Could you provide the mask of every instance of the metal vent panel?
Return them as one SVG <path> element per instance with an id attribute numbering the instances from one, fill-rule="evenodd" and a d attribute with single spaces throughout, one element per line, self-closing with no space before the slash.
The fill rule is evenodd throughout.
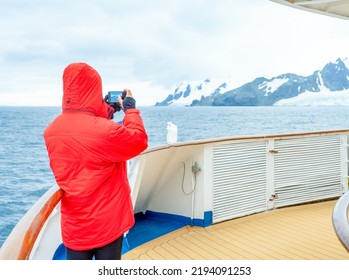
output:
<path id="1" fill-rule="evenodd" d="M 323 199 L 337 196 L 341 194 L 341 158 L 340 151 L 341 147 L 340 140 L 340 135 L 319 135 L 295 138 L 283 139 L 276 139 L 274 145 L 276 152 L 274 159 L 274 184 L 275 192 L 278 197 L 276 200 L 276 206 L 283 206 Z"/>
<path id="2" fill-rule="evenodd" d="M 237 217 L 266 210 L 266 141 L 255 141 L 253 142 L 240 142 L 230 143 L 213 147 L 213 222 L 216 222 Z"/>

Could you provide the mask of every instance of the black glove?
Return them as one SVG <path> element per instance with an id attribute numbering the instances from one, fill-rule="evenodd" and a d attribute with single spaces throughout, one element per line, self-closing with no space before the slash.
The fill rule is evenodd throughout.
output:
<path id="1" fill-rule="evenodd" d="M 126 110 L 131 108 L 135 108 L 136 104 L 136 102 L 134 98 L 132 97 L 125 97 L 125 99 L 123 101 L 123 108 L 125 113 L 126 111 Z"/>
<path id="2" fill-rule="evenodd" d="M 108 117 L 109 119 L 113 119 L 114 113 L 119 112 L 121 110 L 121 106 L 119 102 L 109 102 L 109 100 L 108 95 L 105 95 L 104 99 L 104 103 L 105 102 L 109 105 L 108 110 Z"/>

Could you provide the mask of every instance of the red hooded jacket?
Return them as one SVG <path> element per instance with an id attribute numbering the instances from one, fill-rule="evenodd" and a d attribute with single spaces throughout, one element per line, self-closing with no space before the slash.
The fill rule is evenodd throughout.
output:
<path id="1" fill-rule="evenodd" d="M 138 155 L 147 148 L 148 138 L 138 109 L 127 109 L 122 125 L 115 123 L 107 118 L 110 108 L 103 100 L 102 87 L 102 81 L 96 70 L 84 63 L 72 63 L 64 70 L 63 79 L 63 90 L 62 113 L 44 130 L 44 137 L 50 161 L 50 165 L 58 185 L 64 192 L 61 203 L 61 223 L 63 243 L 69 248 L 75 250 L 86 250 L 103 246 L 117 239 L 133 226 L 134 222 L 133 208 L 130 193 L 130 188 L 127 177 L 126 161 Z"/>

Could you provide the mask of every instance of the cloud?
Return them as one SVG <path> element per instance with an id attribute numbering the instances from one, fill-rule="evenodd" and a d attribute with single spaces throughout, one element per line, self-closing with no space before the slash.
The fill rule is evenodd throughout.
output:
<path id="1" fill-rule="evenodd" d="M 0 64 L 0 105 L 9 104 L 16 105 L 20 99 L 26 99 L 33 104 L 60 103 L 61 77 L 64 67 L 71 62 L 82 61 L 89 63 L 100 72 L 106 89 L 132 86 L 141 91 L 139 99 L 155 103 L 161 96 L 166 97 L 172 89 L 183 81 L 211 78 L 233 77 L 238 86 L 259 76 L 271 76 L 289 72 L 300 74 L 310 74 L 321 67 L 330 60 L 347 56 L 348 41 L 346 33 L 349 22 L 296 10 L 265 0 L 254 1 L 236 0 L 191 0 L 153 0 L 143 1 L 133 0 L 125 1 L 117 0 L 25 1 L 14 0 L 3 3 L 0 13 Z M 151 98 L 142 92 L 153 92 Z M 40 96 L 40 100 L 35 99 L 35 95 Z M 29 98 L 22 95 L 28 95 L 34 98 Z"/>

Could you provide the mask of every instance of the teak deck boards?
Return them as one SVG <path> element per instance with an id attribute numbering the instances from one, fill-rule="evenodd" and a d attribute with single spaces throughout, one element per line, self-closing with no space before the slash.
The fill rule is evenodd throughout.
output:
<path id="1" fill-rule="evenodd" d="M 124 260 L 136 259 L 143 260 L 349 260 L 349 254 L 338 239 L 332 225 L 332 213 L 336 200 L 278 209 L 231 220 L 213 225 L 205 228 L 187 226 L 144 244 L 123 255 Z"/>

